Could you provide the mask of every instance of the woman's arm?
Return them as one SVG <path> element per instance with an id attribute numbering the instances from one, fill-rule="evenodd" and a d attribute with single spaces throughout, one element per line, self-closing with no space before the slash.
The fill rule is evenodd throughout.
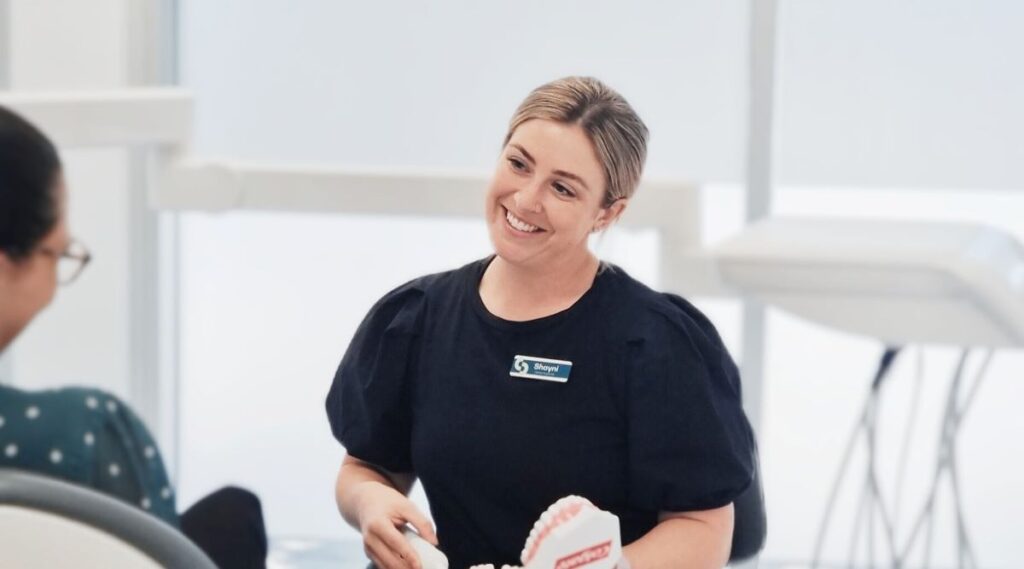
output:
<path id="1" fill-rule="evenodd" d="M 731 504 L 712 510 L 681 512 L 662 512 L 659 516 L 659 523 L 643 537 L 624 548 L 623 553 L 631 569 L 720 569 L 726 565 L 730 554 L 734 521 L 734 510 Z"/>
<path id="2" fill-rule="evenodd" d="M 366 553 L 377 567 L 383 569 L 420 569 L 419 558 L 399 530 L 407 523 L 411 524 L 424 539 L 436 546 L 437 540 L 431 523 L 407 497 L 415 480 L 415 475 L 404 473 L 391 473 L 347 454 L 340 468 L 336 483 L 335 495 L 338 508 L 344 520 L 362 533 Z"/>
<path id="3" fill-rule="evenodd" d="M 345 455 L 336 480 L 335 495 L 338 509 L 345 521 L 354 528 L 359 529 L 358 511 L 360 494 L 365 488 L 364 483 L 376 483 L 392 489 L 405 496 L 409 494 L 415 481 L 415 475 L 407 473 L 391 473 L 350 455 Z"/>

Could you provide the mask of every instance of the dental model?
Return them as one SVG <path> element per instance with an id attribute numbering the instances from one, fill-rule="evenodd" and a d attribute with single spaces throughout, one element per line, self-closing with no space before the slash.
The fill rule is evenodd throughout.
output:
<path id="1" fill-rule="evenodd" d="M 577 496 L 568 496 L 557 501 L 543 513 L 532 529 L 521 554 L 520 560 L 524 569 L 574 569 L 584 567 L 588 569 L 613 569 L 619 562 L 622 555 L 618 517 L 595 506 L 587 499 Z M 495 569 L 492 564 L 475 565 L 471 569 Z M 501 569 L 521 569 L 505 564 Z"/>
<path id="2" fill-rule="evenodd" d="M 420 560 L 422 569 L 449 569 L 449 564 L 448 559 L 442 552 L 420 536 L 417 532 L 407 526 L 402 532 L 406 539 L 414 549 Z"/>

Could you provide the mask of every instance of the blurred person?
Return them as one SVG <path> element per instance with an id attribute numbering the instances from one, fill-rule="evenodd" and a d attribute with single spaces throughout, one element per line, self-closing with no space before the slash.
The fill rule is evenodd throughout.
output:
<path id="1" fill-rule="evenodd" d="M 233 487 L 223 488 L 207 496 L 180 515 L 176 511 L 176 498 L 155 441 L 134 412 L 114 395 L 98 389 L 79 387 L 31 392 L 0 384 L 0 467 L 27 470 L 87 486 L 116 497 L 150 513 L 182 531 L 221 568 L 265 568 L 267 541 L 259 499 L 249 491 Z M 0 354 L 54 297 L 58 286 L 72 283 L 92 259 L 86 248 L 70 236 L 67 225 L 67 191 L 57 150 L 44 134 L 16 113 L 0 106 Z"/>

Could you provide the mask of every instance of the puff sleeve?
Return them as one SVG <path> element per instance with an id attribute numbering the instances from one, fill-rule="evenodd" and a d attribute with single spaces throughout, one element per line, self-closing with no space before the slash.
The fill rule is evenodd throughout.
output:
<path id="1" fill-rule="evenodd" d="M 412 404 L 410 396 L 410 372 L 414 370 L 424 302 L 423 293 L 413 281 L 387 294 L 373 306 L 358 328 L 338 368 L 326 400 L 326 410 L 333 434 L 350 455 L 393 472 L 411 472 L 412 468 L 410 445 L 412 417 Z"/>
<path id="2" fill-rule="evenodd" d="M 696 308 L 677 296 L 663 295 L 664 302 L 651 312 L 627 343 L 627 404 L 629 500 L 634 507 L 657 511 L 686 511 L 710 509 L 727 505 L 746 489 L 753 479 L 755 449 L 753 435 L 742 408 L 738 371 L 713 326 Z"/>

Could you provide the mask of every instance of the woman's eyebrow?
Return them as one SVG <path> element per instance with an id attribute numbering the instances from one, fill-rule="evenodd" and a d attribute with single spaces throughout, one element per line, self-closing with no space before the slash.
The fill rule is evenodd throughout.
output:
<path id="1" fill-rule="evenodd" d="M 564 170 L 554 170 L 553 173 L 560 176 L 570 179 L 580 184 L 585 190 L 590 191 L 589 187 L 586 183 L 580 176 Z M 524 155 L 524 156 L 531 164 L 535 165 L 536 161 L 528 151 L 521 145 L 517 143 L 512 143 L 509 145 L 515 148 Z"/>
<path id="2" fill-rule="evenodd" d="M 509 145 L 520 151 L 531 164 L 535 164 L 536 162 L 532 156 L 524 147 L 517 143 L 513 143 Z"/>

